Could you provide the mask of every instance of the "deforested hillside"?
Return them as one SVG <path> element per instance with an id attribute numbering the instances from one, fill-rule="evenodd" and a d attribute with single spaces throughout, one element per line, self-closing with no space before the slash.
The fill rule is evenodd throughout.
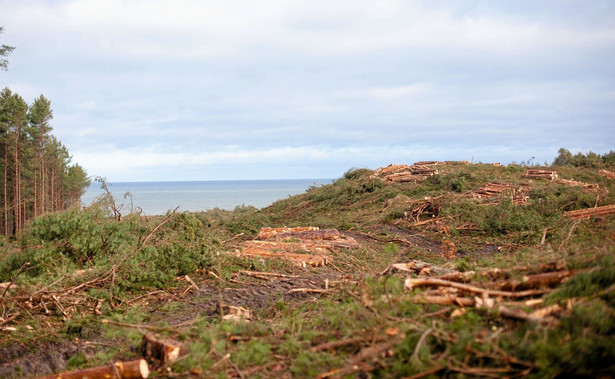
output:
<path id="1" fill-rule="evenodd" d="M 268 208 L 237 207 L 234 211 L 214 210 L 195 214 L 170 212 L 162 217 L 147 218 L 139 214 L 118 215 L 107 196 L 88 209 L 38 218 L 13 244 L 4 244 L 8 253 L 0 262 L 2 297 L 0 376 L 20 377 L 89 369 L 115 373 L 118 367 L 147 367 L 151 375 L 175 377 L 494 377 L 613 376 L 615 317 L 615 171 L 608 158 L 570 161 L 563 151 L 551 167 L 432 161 L 396 164 L 374 170 L 354 168 L 329 185 L 311 187 L 306 193 L 278 201 Z M 136 369 L 130 375 L 142 375 L 144 370 Z"/>

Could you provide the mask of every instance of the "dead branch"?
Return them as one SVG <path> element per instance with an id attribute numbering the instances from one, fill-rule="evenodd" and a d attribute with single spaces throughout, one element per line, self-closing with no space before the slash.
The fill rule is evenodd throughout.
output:
<path id="1" fill-rule="evenodd" d="M 156 331 L 177 332 L 177 331 L 170 328 L 156 327 L 148 325 L 138 324 L 134 324 L 118 322 L 106 319 L 102 319 L 100 323 L 124 327 L 147 330 Z"/>
<path id="2" fill-rule="evenodd" d="M 25 269 L 27 267 L 30 265 L 30 262 L 25 262 L 19 269 L 18 271 L 13 278 L 5 288 L 1 296 L 0 295 L 0 300 L 4 299 L 5 296 L 9 289 L 14 283 L 14 282 L 17 278 Z"/>
<path id="3" fill-rule="evenodd" d="M 373 366 L 363 362 L 370 358 L 374 358 L 378 356 L 389 349 L 400 341 L 405 338 L 405 334 L 399 333 L 388 341 L 362 349 L 359 353 L 349 360 L 348 364 L 342 368 L 329 371 L 318 375 L 317 378 L 321 379 L 333 377 L 343 377 L 356 372 L 373 370 Z"/>
<path id="4" fill-rule="evenodd" d="M 260 278 L 265 277 L 269 277 L 290 278 L 297 278 L 300 276 L 296 275 L 292 275 L 277 273 L 263 272 L 249 271 L 245 270 L 241 270 L 240 273 L 248 276 L 252 276 Z"/>
<path id="5" fill-rule="evenodd" d="M 410 291 L 416 287 L 428 286 L 447 287 L 457 288 L 458 289 L 469 292 L 479 293 L 485 296 L 504 297 L 513 297 L 511 298 L 527 297 L 545 293 L 547 291 L 539 290 L 532 290 L 516 292 L 493 290 L 487 289 L 465 284 L 443 280 L 435 278 L 407 278 L 403 286 Z"/>
<path id="6" fill-rule="evenodd" d="M 549 272 L 531 275 L 525 275 L 520 278 L 522 279 L 511 279 L 503 282 L 493 283 L 493 287 L 505 290 L 517 290 L 532 289 L 544 287 L 552 287 L 561 283 L 573 274 L 571 271 L 566 270 L 564 271 L 559 271 Z"/>
<path id="7" fill-rule="evenodd" d="M 433 368 L 428 370 L 411 376 L 406 379 L 418 379 L 429 375 L 434 374 L 446 368 L 445 366 L 437 366 Z"/>
<path id="8" fill-rule="evenodd" d="M 364 341 L 365 339 L 362 337 L 355 337 L 351 338 L 323 343 L 315 346 L 310 349 L 315 352 L 319 351 L 332 349 L 348 345 L 356 344 Z"/>

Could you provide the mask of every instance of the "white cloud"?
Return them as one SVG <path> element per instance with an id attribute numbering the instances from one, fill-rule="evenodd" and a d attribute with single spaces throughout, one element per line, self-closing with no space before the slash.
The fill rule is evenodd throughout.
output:
<path id="1" fill-rule="evenodd" d="M 391 162 L 395 159 L 468 159 L 475 153 L 485 160 L 520 160 L 541 154 L 550 159 L 558 147 L 572 144 L 606 150 L 615 143 L 612 127 L 615 80 L 615 22 L 609 16 L 615 9 L 609 2 L 575 3 L 546 2 L 404 1 L 306 1 L 88 0 L 42 1 L 2 2 L 5 31 L 1 42 L 17 46 L 7 73 L 0 73 L 10 87 L 30 101 L 43 92 L 52 102 L 54 131 L 89 173 L 143 180 L 164 175 L 198 178 L 203 172 L 218 177 L 226 175 L 222 167 L 234 167 L 237 176 L 259 174 L 254 165 L 266 175 L 293 176 L 304 161 L 327 170 Z"/>

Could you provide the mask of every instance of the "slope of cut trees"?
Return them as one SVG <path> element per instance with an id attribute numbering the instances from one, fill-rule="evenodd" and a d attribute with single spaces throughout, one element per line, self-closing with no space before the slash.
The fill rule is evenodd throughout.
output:
<path id="1" fill-rule="evenodd" d="M 11 236 L 23 229 L 26 222 L 37 216 L 47 213 L 66 209 L 79 202 L 81 195 L 89 184 L 89 180 L 84 169 L 77 164 L 71 164 L 71 157 L 67 149 L 51 132 L 50 121 L 53 117 L 50 101 L 41 95 L 30 105 L 18 94 L 13 92 L 7 87 L 0 92 L 0 178 L 0 203 L 1 207 L 0 224 L 0 233 L 6 236 Z"/>

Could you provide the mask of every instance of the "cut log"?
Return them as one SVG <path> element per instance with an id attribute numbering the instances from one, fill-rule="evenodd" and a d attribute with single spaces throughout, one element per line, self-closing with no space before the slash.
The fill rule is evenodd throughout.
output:
<path id="1" fill-rule="evenodd" d="M 124 362 L 119 361 L 109 365 L 74 371 L 38 377 L 37 379 L 80 379 L 84 378 L 91 379 L 103 379 L 114 378 L 127 379 L 148 378 L 150 372 L 148 364 L 145 359 Z"/>
<path id="2" fill-rule="evenodd" d="M 319 244 L 297 243 L 282 243 L 262 241 L 247 241 L 242 250 L 237 250 L 236 255 L 243 257 L 258 257 L 266 259 L 277 258 L 288 260 L 299 266 L 304 267 L 308 265 L 315 266 L 323 266 L 327 264 L 329 260 L 327 254 L 327 250 L 331 246 Z M 311 254 L 304 254 L 296 253 L 293 251 L 319 252 L 317 255 Z"/>
<path id="3" fill-rule="evenodd" d="M 182 343 L 173 339 L 163 337 L 156 333 L 148 332 L 143 337 L 140 349 L 143 356 L 148 359 L 153 358 L 158 360 L 163 363 L 167 363 L 175 361 L 179 357 L 182 352 Z"/>
<path id="4" fill-rule="evenodd" d="M 599 207 L 582 209 L 578 210 L 570 211 L 564 213 L 563 216 L 574 220 L 587 219 L 594 217 L 604 216 L 606 215 L 615 214 L 615 204 L 608 205 Z"/>

